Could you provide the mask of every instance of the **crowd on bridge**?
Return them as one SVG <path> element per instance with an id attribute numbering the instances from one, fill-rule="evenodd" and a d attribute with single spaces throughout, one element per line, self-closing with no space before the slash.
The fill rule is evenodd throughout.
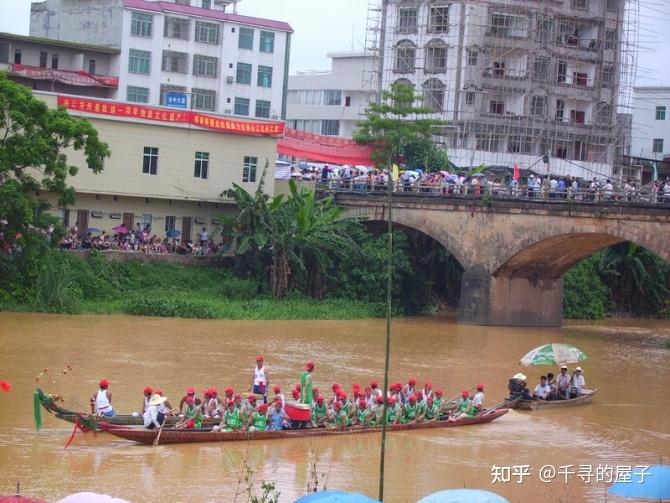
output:
<path id="1" fill-rule="evenodd" d="M 438 195 L 449 195 L 482 197 L 487 194 L 494 197 L 500 197 L 586 201 L 617 201 L 659 203 L 670 204 L 670 178 L 642 186 L 631 180 L 620 182 L 605 178 L 594 177 L 590 180 L 579 179 L 572 176 L 540 175 L 532 174 L 523 177 L 506 174 L 480 173 L 450 173 L 446 171 L 426 172 L 420 169 L 398 171 L 394 189 L 398 192 L 417 192 Z M 310 167 L 305 169 L 291 168 L 291 177 L 306 180 L 313 180 L 325 188 L 366 192 L 387 191 L 388 171 L 360 166 L 354 167 L 348 166 L 338 167 L 326 165 L 322 167 Z"/>

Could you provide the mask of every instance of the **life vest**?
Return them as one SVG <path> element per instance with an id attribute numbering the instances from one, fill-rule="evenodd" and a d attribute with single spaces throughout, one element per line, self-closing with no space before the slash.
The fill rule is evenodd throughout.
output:
<path id="1" fill-rule="evenodd" d="M 226 410 L 225 417 L 225 423 L 227 427 L 231 428 L 238 428 L 243 424 L 240 417 L 239 412 L 236 408 L 232 413 L 227 411 Z"/>
<path id="2" fill-rule="evenodd" d="M 439 417 L 439 407 L 433 401 L 433 405 L 426 408 L 426 417 L 429 419 L 434 419 Z"/>
<path id="3" fill-rule="evenodd" d="M 368 414 L 367 413 L 368 411 L 364 409 L 362 410 L 359 409 L 357 415 L 359 423 L 364 423 Z"/>
<path id="4" fill-rule="evenodd" d="M 314 405 L 313 409 L 312 410 L 312 418 L 315 419 L 320 418 L 326 416 L 327 412 L 327 408 L 325 404 L 325 402 L 323 405 L 319 406 L 318 404 Z"/>
<path id="5" fill-rule="evenodd" d="M 195 404 L 187 406 L 186 410 L 184 415 L 185 419 L 193 419 L 196 427 L 200 428 L 202 423 L 202 417 L 199 412 L 198 408 Z"/>
<path id="6" fill-rule="evenodd" d="M 336 419 L 337 424 L 341 426 L 349 426 L 350 422 L 349 417 L 347 413 L 343 408 L 339 413 Z"/>
<path id="7" fill-rule="evenodd" d="M 257 431 L 265 431 L 267 426 L 267 416 L 264 414 L 259 414 L 258 412 L 254 412 L 253 417 L 252 423 L 254 427 Z"/>

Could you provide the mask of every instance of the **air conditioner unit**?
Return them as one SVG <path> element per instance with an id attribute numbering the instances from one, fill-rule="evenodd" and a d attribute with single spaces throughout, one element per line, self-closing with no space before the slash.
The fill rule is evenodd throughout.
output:
<path id="1" fill-rule="evenodd" d="M 232 76 L 227 76 L 226 78 L 226 82 L 229 84 L 233 84 L 234 82 L 234 77 Z"/>
<path id="2" fill-rule="evenodd" d="M 212 218 L 211 221 L 211 223 L 215 225 L 219 225 L 221 224 L 221 220 L 218 218 Z"/>
<path id="3" fill-rule="evenodd" d="M 194 217 L 194 222 L 198 224 L 203 224 L 207 221 L 203 218 L 197 217 L 195 219 Z"/>
<path id="4" fill-rule="evenodd" d="M 110 214 L 110 218 L 113 219 L 120 219 L 122 218 L 122 214 L 121 213 L 117 213 L 113 212 L 111 213 Z"/>
<path id="5" fill-rule="evenodd" d="M 103 212 L 101 211 L 97 211 L 98 210 L 94 211 L 90 211 L 91 217 L 96 218 L 102 218 L 103 216 Z"/>
<path id="6" fill-rule="evenodd" d="M 224 114 L 232 114 L 232 110 L 230 109 L 224 109 Z"/>

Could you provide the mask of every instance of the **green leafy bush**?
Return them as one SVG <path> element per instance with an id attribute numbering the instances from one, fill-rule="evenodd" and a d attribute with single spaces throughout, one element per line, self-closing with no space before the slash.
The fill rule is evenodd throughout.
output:
<path id="1" fill-rule="evenodd" d="M 607 287 L 600 278 L 598 270 L 601 255 L 597 254 L 578 264 L 566 273 L 564 277 L 563 310 L 565 317 L 575 319 L 603 319 L 607 315 L 610 305 L 610 293 Z"/>
<path id="2" fill-rule="evenodd" d="M 131 298 L 124 302 L 122 309 L 126 314 L 163 317 L 202 318 L 214 318 L 214 312 L 208 305 L 194 300 L 186 299 L 174 299 L 158 296 L 149 296 Z"/>

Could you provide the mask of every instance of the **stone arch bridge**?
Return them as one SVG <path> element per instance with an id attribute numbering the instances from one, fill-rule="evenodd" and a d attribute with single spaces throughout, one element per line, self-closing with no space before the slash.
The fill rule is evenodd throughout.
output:
<path id="1" fill-rule="evenodd" d="M 397 193 L 393 196 L 392 211 L 393 223 L 421 231 L 439 242 L 460 262 L 464 269 L 458 321 L 462 323 L 479 325 L 558 326 L 562 324 L 562 276 L 571 267 L 599 250 L 624 241 L 632 241 L 652 251 L 666 261 L 670 261 L 670 208 L 659 205 L 567 202 L 524 200 L 492 200 L 488 205 L 477 199 Z M 349 192 L 336 192 L 335 201 L 347 210 L 346 216 L 370 221 L 387 221 L 387 196 Z"/>

